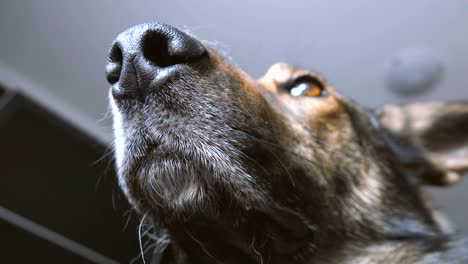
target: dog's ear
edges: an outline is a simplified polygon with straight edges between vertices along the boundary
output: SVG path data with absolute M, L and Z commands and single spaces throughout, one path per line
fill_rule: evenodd
M 435 185 L 449 185 L 458 182 L 463 174 L 468 171 L 468 102 L 460 102 L 444 103 L 434 102 L 413 104 L 404 106 L 388 105 L 378 109 L 376 113 L 380 121 L 380 126 L 384 132 L 384 137 L 402 165 L 413 173 L 424 183 Z

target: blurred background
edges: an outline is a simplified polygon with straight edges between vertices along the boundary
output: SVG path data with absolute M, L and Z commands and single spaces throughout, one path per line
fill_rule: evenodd
M 0 4 L 0 144 L 0 208 L 0 248 L 18 264 L 31 259 L 65 263 L 104 263 L 127 262 L 138 255 L 138 219 L 131 213 L 114 180 L 113 168 L 107 150 L 112 139 L 107 102 L 108 85 L 104 74 L 107 52 L 116 35 L 130 26 L 149 21 L 159 21 L 188 30 L 200 38 L 214 43 L 237 65 L 255 78 L 260 77 L 272 63 L 282 61 L 319 71 L 342 93 L 365 105 L 373 107 L 388 103 L 406 103 L 416 101 L 468 99 L 468 0 L 375 1 L 367 0 L 343 1 L 224 1 L 220 0 L 188 1 L 177 0 L 165 1 L 89 1 L 24 1 L 2 0 Z M 464 233 L 468 232 L 468 181 L 449 188 L 429 188 L 429 193 Z

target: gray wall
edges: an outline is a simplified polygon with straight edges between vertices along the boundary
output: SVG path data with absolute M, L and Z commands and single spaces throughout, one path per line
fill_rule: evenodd
M 255 77 L 260 77 L 271 63 L 283 61 L 318 70 L 327 76 L 339 91 L 369 106 L 374 106 L 391 102 L 408 102 L 416 100 L 449 99 L 468 99 L 468 1 L 462 0 L 376 1 L 366 0 L 344 1 L 222 1 L 218 0 L 192 1 L 173 0 L 169 1 L 61 1 L 57 0 L 27 1 L 2 0 L 0 4 L 0 81 L 17 86 L 94 135 L 105 141 L 110 140 L 109 121 L 101 121 L 107 110 L 106 96 L 108 87 L 103 74 L 107 51 L 114 37 L 128 27 L 142 22 L 155 20 L 187 28 L 202 39 L 213 41 L 231 57 L 236 64 Z M 385 75 L 390 57 L 401 49 L 413 47 L 431 49 L 442 61 L 445 67 L 443 79 L 432 92 L 417 98 L 398 98 L 385 88 Z M 464 231 L 468 231 L 468 194 L 465 190 L 468 186 L 466 182 L 449 189 L 430 190 L 452 218 Z

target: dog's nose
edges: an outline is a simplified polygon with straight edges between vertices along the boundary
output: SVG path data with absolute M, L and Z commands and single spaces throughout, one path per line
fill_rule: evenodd
M 106 68 L 107 78 L 108 82 L 113 85 L 113 95 L 140 95 L 149 87 L 150 83 L 167 75 L 167 71 L 173 66 L 187 63 L 195 61 L 200 58 L 206 53 L 206 49 L 198 40 L 175 28 L 161 23 L 147 23 L 130 28 L 119 35 L 114 42 L 110 51 Z

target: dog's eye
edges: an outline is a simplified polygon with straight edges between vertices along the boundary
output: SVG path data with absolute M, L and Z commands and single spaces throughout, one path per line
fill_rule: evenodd
M 298 78 L 292 85 L 290 85 L 288 89 L 290 94 L 293 96 L 302 96 L 317 97 L 325 95 L 325 91 L 323 86 L 321 82 L 315 78 L 307 76 L 307 77 Z

